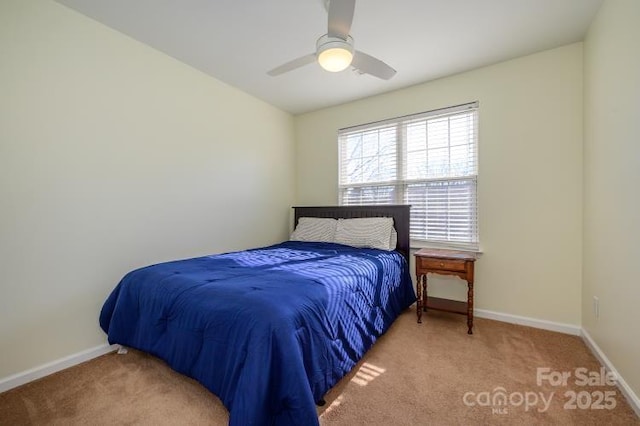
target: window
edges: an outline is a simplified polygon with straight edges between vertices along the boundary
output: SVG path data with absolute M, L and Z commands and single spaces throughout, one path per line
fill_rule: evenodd
M 477 103 L 453 107 L 339 130 L 339 203 L 343 205 L 374 204 L 411 204 L 411 220 L 410 235 L 413 243 L 478 250 L 477 189 L 478 163 L 477 158 Z

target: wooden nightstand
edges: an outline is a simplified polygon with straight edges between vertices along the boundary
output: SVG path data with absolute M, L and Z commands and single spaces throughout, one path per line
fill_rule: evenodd
M 430 249 L 422 249 L 415 253 L 417 289 L 417 322 L 422 323 L 422 312 L 428 309 L 437 310 L 466 315 L 467 316 L 468 334 L 472 334 L 473 322 L 473 301 L 474 267 L 476 256 L 472 253 L 448 250 Z M 457 276 L 468 283 L 467 302 L 463 302 L 427 296 L 427 273 L 432 273 Z

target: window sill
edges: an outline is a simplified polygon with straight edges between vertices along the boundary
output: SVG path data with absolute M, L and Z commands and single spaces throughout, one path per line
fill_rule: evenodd
M 451 244 L 442 243 L 442 244 L 430 242 L 415 240 L 411 240 L 410 245 L 410 250 L 418 250 L 423 248 L 434 249 L 454 250 L 457 251 L 471 253 L 475 254 L 479 256 L 483 254 L 482 248 L 473 248 L 468 246 Z

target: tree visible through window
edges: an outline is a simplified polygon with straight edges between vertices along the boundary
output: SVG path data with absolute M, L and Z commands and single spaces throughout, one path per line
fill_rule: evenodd
M 339 203 L 345 205 L 372 204 L 411 204 L 411 239 L 415 242 L 426 242 L 431 244 L 472 249 L 478 249 L 477 188 L 478 167 L 477 162 L 477 122 L 478 108 L 477 103 L 473 103 L 340 130 L 339 135 Z

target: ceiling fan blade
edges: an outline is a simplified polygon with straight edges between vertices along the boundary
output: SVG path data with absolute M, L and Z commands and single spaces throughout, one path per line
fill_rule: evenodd
M 316 61 L 316 54 L 310 54 L 298 58 L 288 62 L 273 69 L 266 73 L 271 76 L 276 76 L 290 71 L 301 67 Z
M 330 0 L 328 12 L 328 37 L 338 37 L 346 41 L 348 35 L 349 35 L 353 19 L 355 6 L 355 0 Z
M 391 67 L 382 61 L 367 54 L 356 50 L 351 65 L 359 71 L 385 80 L 389 80 L 396 74 L 396 70 Z

